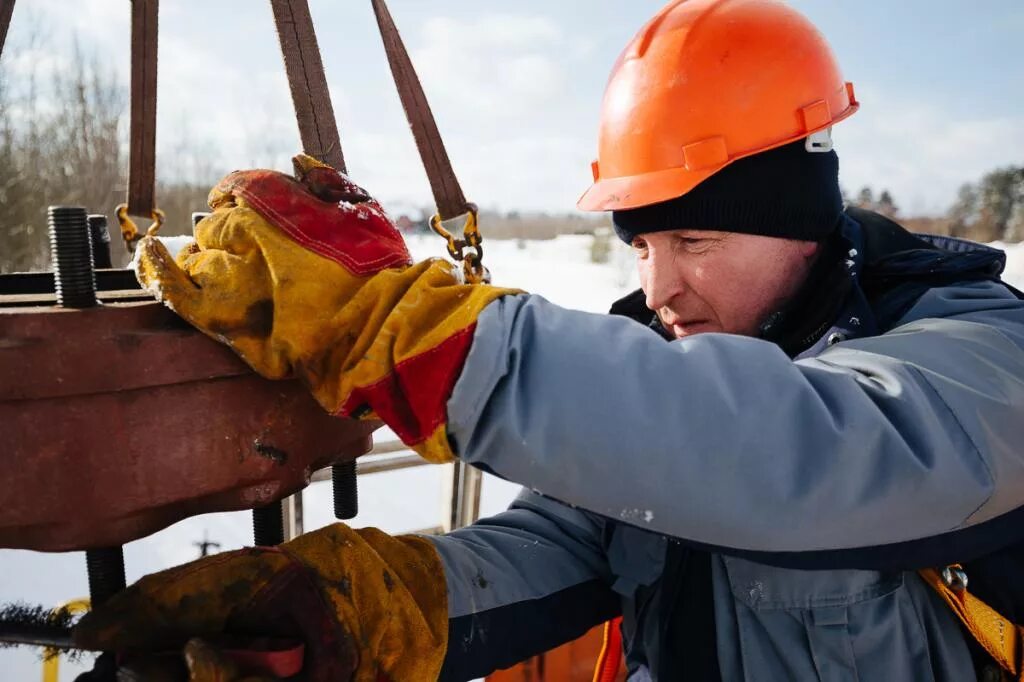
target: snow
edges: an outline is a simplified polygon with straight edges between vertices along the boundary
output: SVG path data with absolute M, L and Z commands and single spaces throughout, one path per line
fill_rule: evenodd
M 1008 256 L 1006 268 L 1002 274 L 1003 280 L 1017 288 L 1024 290 L 1024 243 L 1008 244 L 1000 242 L 992 242 L 991 246 L 1006 251 Z
M 158 235 L 157 237 L 166 247 L 172 257 L 176 257 L 180 250 L 185 247 L 194 240 L 191 235 L 180 235 L 166 236 Z M 138 260 L 141 253 L 141 249 L 136 249 L 132 255 L 132 259 L 128 266 L 128 269 L 137 270 Z
M 484 241 L 485 261 L 498 285 L 524 288 L 561 305 L 594 312 L 605 312 L 610 302 L 637 287 L 629 249 L 612 236 L 609 260 L 604 265 L 589 262 L 594 236 L 573 234 L 548 241 Z M 426 466 L 360 478 L 360 515 L 353 521 L 356 526 L 377 526 L 389 532 L 406 532 L 437 525 L 440 520 L 442 481 L 450 467 Z M 196 558 L 198 549 L 192 544 L 205 538 L 221 544 L 220 551 L 241 547 L 252 542 L 251 515 L 245 512 L 211 514 L 188 519 L 158 533 L 125 546 L 126 570 L 129 583 L 141 575 Z M 0 549 L 0 603 L 18 600 L 34 604 L 53 604 L 88 594 L 83 552 L 56 555 Z M 41 672 L 37 651 L 23 648 L 0 650 L 0 665 L 4 679 L 19 680 L 37 679 Z M 304 491 L 305 526 L 308 531 L 333 522 L 330 485 L 318 482 Z M 486 516 L 503 510 L 518 491 L 517 486 L 486 475 L 480 512 Z M 445 254 L 443 239 L 432 235 L 417 235 L 408 238 L 410 249 L 416 259 Z M 1024 288 L 1024 245 L 1000 245 L 1010 253 L 1005 279 L 1019 288 Z M 627 515 L 648 523 L 653 519 L 649 510 L 627 510 Z M 63 664 L 62 680 L 70 680 L 83 667 Z M 395 437 L 385 431 L 377 434 L 378 443 Z
M 626 508 L 620 512 L 619 517 L 624 521 L 638 525 L 642 522 L 648 524 L 652 522 L 654 518 L 654 513 L 650 510 L 643 510 L 636 508 Z

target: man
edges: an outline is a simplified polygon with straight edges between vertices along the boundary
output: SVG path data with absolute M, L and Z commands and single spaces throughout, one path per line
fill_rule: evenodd
M 229 344 L 266 377 L 300 376 L 325 408 L 338 414 L 381 418 L 430 461 L 461 459 L 528 488 L 506 512 L 440 538 L 397 537 L 335 525 L 283 545 L 225 554 L 145 578 L 81 624 L 80 643 L 133 651 L 181 646 L 191 635 L 266 634 L 303 639 L 308 679 L 469 680 L 566 641 L 619 614 L 630 680 L 961 680 L 973 678 L 990 658 L 968 641 L 958 619 L 916 570 L 962 562 L 975 590 L 1004 610 L 1020 607 L 1006 583 L 991 579 L 1019 558 L 1024 500 L 1024 304 L 1000 279 L 1002 253 L 958 240 L 918 238 L 878 215 L 842 207 L 829 129 L 858 107 L 821 36 L 800 15 L 775 0 L 673 0 L 642 29 L 617 62 L 606 93 L 595 183 L 580 202 L 584 209 L 611 210 L 617 232 L 636 253 L 642 288 L 601 316 L 569 311 L 524 293 L 461 282 L 448 264 L 410 264 L 403 244 L 373 200 L 329 169 L 300 159 L 299 183 L 267 171 L 234 173 L 210 194 L 214 214 L 196 227 L 197 244 L 174 260 L 156 241 L 144 241 L 139 277 L 183 316 Z M 186 645 L 194 679 L 239 679 L 237 666 L 201 640 Z

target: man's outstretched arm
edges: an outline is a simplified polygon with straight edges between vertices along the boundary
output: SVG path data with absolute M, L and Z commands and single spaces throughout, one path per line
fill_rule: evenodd
M 924 295 L 899 328 L 884 335 L 840 344 L 813 360 L 794 362 L 771 343 L 744 337 L 707 333 L 672 343 L 627 320 L 567 311 L 536 297 L 507 297 L 488 306 L 480 316 L 471 351 L 448 405 L 449 430 L 460 458 L 570 504 L 656 531 L 719 547 L 776 552 L 840 549 L 903 542 L 953 531 L 1001 516 L 1024 504 L 1024 464 L 1019 445 L 1024 439 L 1024 305 L 997 283 L 980 283 L 934 290 Z
M 620 603 L 610 587 L 610 575 L 600 542 L 604 523 L 595 517 L 533 493 L 523 492 L 509 510 L 443 536 L 431 539 L 441 558 L 447 583 L 449 620 L 448 650 L 440 679 L 451 682 L 478 678 L 578 637 L 596 625 L 618 614 Z

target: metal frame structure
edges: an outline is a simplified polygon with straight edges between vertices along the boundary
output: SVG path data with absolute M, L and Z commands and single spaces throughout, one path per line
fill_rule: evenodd
M 439 534 L 472 524 L 479 517 L 480 501 L 482 490 L 483 475 L 481 471 L 461 462 L 446 466 L 451 467 L 451 474 L 445 477 L 441 513 L 441 523 L 436 526 L 421 529 L 415 532 L 423 534 Z M 397 440 L 388 440 L 375 445 L 371 452 L 357 460 L 357 475 L 361 476 L 401 470 L 430 464 Z M 303 496 L 301 491 L 286 499 L 283 504 L 284 538 L 287 541 L 303 533 Z M 332 480 L 330 468 L 314 472 L 310 484 Z

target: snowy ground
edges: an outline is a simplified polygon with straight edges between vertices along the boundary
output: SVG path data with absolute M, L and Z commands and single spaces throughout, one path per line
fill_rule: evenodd
M 610 241 L 612 250 L 608 264 L 591 263 L 592 236 L 565 236 L 552 241 L 486 241 L 485 259 L 497 284 L 524 288 L 559 304 L 593 312 L 604 312 L 611 301 L 637 287 L 629 252 L 613 237 Z M 441 484 L 444 467 L 426 467 L 364 477 L 360 481 L 360 513 L 353 525 L 378 526 L 390 532 L 402 532 L 439 524 Z M 126 545 L 125 550 L 127 576 L 130 582 L 147 573 L 197 557 L 197 548 L 192 544 L 206 537 L 221 544 L 221 550 L 236 548 L 251 543 L 251 515 L 242 512 L 206 515 L 183 521 L 153 536 Z M 19 600 L 34 604 L 52 604 L 88 594 L 83 553 L 56 555 L 0 549 L 0 603 Z M 0 650 L 0 680 L 39 680 L 40 668 L 36 652 L 28 649 Z M 330 485 L 321 482 L 306 489 L 304 496 L 306 530 L 314 529 L 332 522 Z M 487 476 L 483 487 L 482 512 L 485 516 L 502 510 L 516 493 L 518 487 Z M 1024 246 L 1012 244 L 1006 280 L 1024 289 Z M 443 243 L 438 237 L 411 237 L 409 245 L 416 258 L 443 254 Z M 74 666 L 65 665 L 62 680 L 73 679 Z

